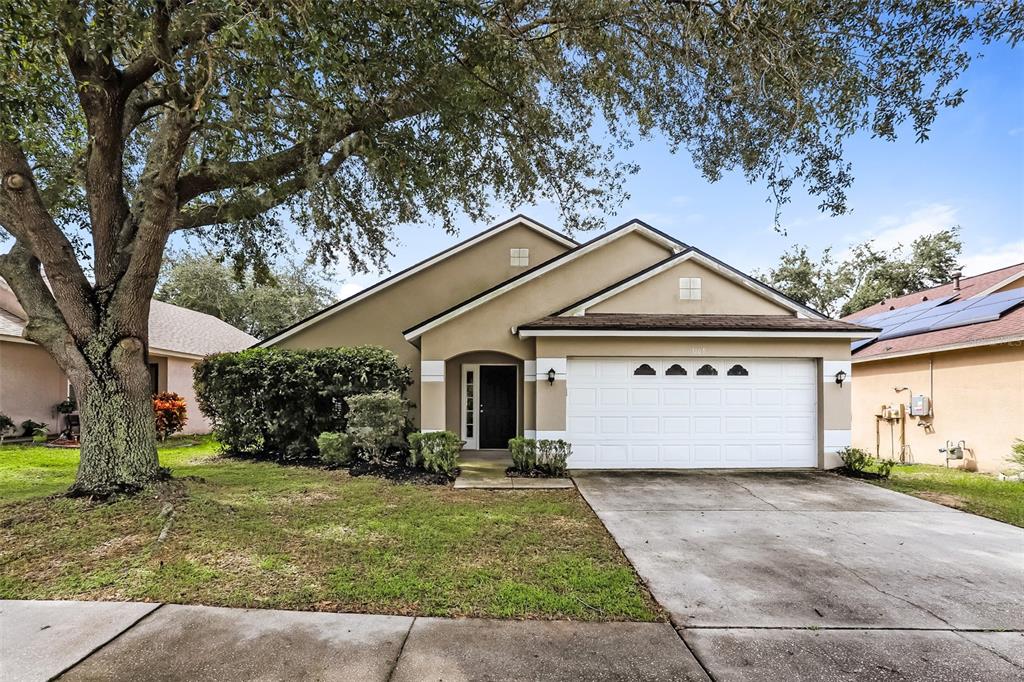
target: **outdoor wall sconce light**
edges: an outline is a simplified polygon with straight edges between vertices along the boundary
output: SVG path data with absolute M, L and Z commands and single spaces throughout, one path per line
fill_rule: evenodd
M 839 370 L 835 375 L 835 383 L 841 388 L 843 384 L 847 377 L 847 373 L 843 370 Z
M 556 371 L 554 368 L 550 368 L 547 373 L 547 378 L 550 386 L 555 382 L 556 376 Z

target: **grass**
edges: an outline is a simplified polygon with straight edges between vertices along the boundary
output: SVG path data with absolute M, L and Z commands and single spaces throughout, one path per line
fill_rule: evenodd
M 1014 481 L 1001 481 L 991 475 L 931 465 L 894 466 L 890 480 L 871 482 L 884 487 L 1024 528 L 1024 482 Z
M 345 473 L 218 457 L 216 442 L 203 438 L 192 444 L 177 442 L 161 449 L 161 463 L 172 468 L 175 479 L 133 498 L 104 503 L 55 496 L 72 482 L 78 452 L 29 446 L 0 447 L 0 598 L 141 600 L 228 606 L 425 615 L 598 620 L 664 620 L 664 616 L 602 525 L 575 491 L 455 491 L 447 487 L 398 485 L 370 477 L 352 478 Z M 158 541 L 170 508 L 174 512 L 164 541 Z

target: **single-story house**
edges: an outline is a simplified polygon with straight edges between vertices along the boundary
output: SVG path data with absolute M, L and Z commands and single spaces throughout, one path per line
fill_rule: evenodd
M 415 420 L 423 431 L 447 430 L 460 434 L 468 449 L 503 449 L 511 437 L 564 438 L 572 443 L 571 468 L 809 468 L 835 465 L 835 451 L 850 444 L 850 389 L 835 380 L 850 373 L 850 341 L 874 337 L 875 329 L 827 318 L 706 253 L 635 219 L 581 244 L 524 216 L 516 216 L 348 297 L 262 342 L 264 347 L 305 348 L 374 343 L 391 349 L 413 369 L 414 382 L 409 392 Z
M 206 355 L 221 352 L 243 350 L 257 341 L 254 337 L 213 316 L 154 300 L 151 306 L 149 322 L 150 330 L 149 363 L 153 392 L 172 391 L 186 399 L 188 420 L 184 433 L 204 433 L 210 431 L 210 424 L 198 408 L 193 387 L 192 366 Z M 6 283 L 0 278 L 0 413 L 7 414 L 17 424 L 29 419 L 47 424 L 52 432 L 59 432 L 65 424 L 54 408 L 70 395 L 69 382 L 48 353 L 41 347 L 22 337 L 27 315 Z
M 1024 438 L 1024 263 L 966 278 L 955 277 L 950 283 L 885 301 L 843 318 L 847 321 L 883 328 L 876 341 L 853 343 L 853 444 L 884 457 L 989 471 L 1008 468 L 1006 459 L 1016 438 Z M 964 458 L 947 461 L 947 454 L 960 455 Z

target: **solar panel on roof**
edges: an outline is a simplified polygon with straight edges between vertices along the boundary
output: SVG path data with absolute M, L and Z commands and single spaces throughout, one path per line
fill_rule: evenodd
M 945 329 L 988 321 L 998 320 L 1003 314 L 1024 303 L 1024 289 L 1017 289 L 987 296 L 975 301 L 969 298 L 970 306 L 938 321 L 931 326 L 931 330 Z
M 933 324 L 969 306 L 969 301 L 954 301 L 954 302 L 932 308 L 909 320 L 897 325 L 886 327 L 878 338 L 882 339 L 895 338 L 914 334 L 929 330 Z
M 862 339 L 851 343 L 851 352 L 855 352 L 860 349 L 868 345 L 874 341 L 874 339 Z

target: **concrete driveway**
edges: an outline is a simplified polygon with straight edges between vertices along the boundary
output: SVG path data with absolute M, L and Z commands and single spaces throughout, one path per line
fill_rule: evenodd
M 1024 679 L 1024 530 L 828 473 L 636 473 L 587 473 L 576 476 L 577 485 L 670 616 L 686 642 L 713 679 L 864 679 L 949 680 Z

